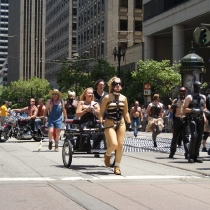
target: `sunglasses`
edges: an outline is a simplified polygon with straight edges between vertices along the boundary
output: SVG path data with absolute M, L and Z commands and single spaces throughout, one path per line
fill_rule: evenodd
M 122 83 L 120 82 L 116 83 L 115 81 L 115 86 L 120 85 L 121 87 Z
M 58 96 L 58 94 L 56 93 L 51 94 L 54 96 Z

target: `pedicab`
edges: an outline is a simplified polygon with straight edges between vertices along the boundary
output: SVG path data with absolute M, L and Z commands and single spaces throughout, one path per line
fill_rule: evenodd
M 72 159 L 73 155 L 86 154 L 103 154 L 105 153 L 107 148 L 107 144 L 105 139 L 104 132 L 100 131 L 98 126 L 97 126 L 99 123 L 98 119 L 96 122 L 96 126 L 93 128 L 85 128 L 85 126 L 82 130 L 79 125 L 80 125 L 80 120 L 68 119 L 65 120 L 66 127 L 64 133 L 64 141 L 62 149 L 62 157 L 63 163 L 66 168 L 70 167 L 72 163 Z M 112 155 L 110 163 L 110 167 L 114 167 L 115 157 L 116 156 Z M 69 125 L 75 125 L 73 128 Z

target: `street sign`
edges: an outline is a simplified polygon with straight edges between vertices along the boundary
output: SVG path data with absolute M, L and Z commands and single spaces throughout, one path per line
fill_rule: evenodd
M 146 90 L 151 89 L 151 84 L 144 84 L 144 89 L 148 89 Z
M 205 45 L 209 43 L 210 41 L 210 33 L 209 29 L 203 26 L 202 27 L 198 27 L 194 30 L 193 35 L 194 42 L 199 45 Z
M 151 95 L 151 90 L 144 90 L 144 95 Z

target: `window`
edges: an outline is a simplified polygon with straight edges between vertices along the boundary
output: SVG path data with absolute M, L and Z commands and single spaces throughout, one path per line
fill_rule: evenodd
M 77 29 L 77 25 L 78 24 L 74 23 L 72 25 L 72 30 L 76 30 Z
M 142 22 L 140 21 L 135 21 L 135 31 L 142 31 Z
M 101 25 L 101 32 L 103 35 L 104 31 L 104 20 L 102 20 Z
M 72 39 L 72 45 L 76 45 L 76 38 L 74 36 Z
M 120 30 L 123 31 L 127 31 L 128 29 L 128 21 L 126 20 L 120 20 Z
M 135 0 L 135 8 L 138 9 L 142 9 L 142 0 Z
M 77 8 L 73 8 L 73 10 L 72 13 L 73 11 L 73 16 L 77 16 Z
M 120 7 L 128 8 L 128 0 L 119 0 L 120 2 Z M 137 1 L 138 1 L 139 0 L 137 0 Z

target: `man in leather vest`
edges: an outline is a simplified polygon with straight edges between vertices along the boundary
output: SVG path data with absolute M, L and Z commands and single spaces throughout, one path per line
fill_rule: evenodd
M 163 113 L 163 104 L 158 101 L 160 101 L 159 94 L 155 94 L 153 97 L 154 101 L 148 105 L 146 112 L 146 113 L 148 117 L 148 126 L 146 127 L 151 127 L 152 131 L 152 138 L 154 145 L 154 147 L 157 147 L 157 143 L 156 141 L 157 135 L 161 133 L 163 128 L 163 119 L 162 121 Z
M 191 135 L 191 138 L 189 150 L 189 155 L 188 162 L 191 163 L 197 162 L 200 163 L 204 162 L 200 159 L 198 159 L 199 155 L 199 151 L 202 139 L 202 137 L 204 129 L 204 120 L 205 116 L 204 114 L 204 110 L 206 107 L 206 97 L 200 93 L 201 88 L 202 84 L 198 81 L 193 82 L 193 87 L 194 89 L 193 94 L 187 96 L 184 103 L 184 112 L 188 114 L 188 118 Z
M 173 158 L 176 151 L 177 145 L 177 144 L 180 134 L 183 139 L 185 152 L 185 159 L 188 159 L 189 151 L 188 153 L 189 134 L 188 130 L 188 126 L 187 113 L 186 115 L 183 111 L 183 107 L 185 100 L 186 93 L 186 89 L 185 87 L 181 87 L 179 90 L 179 97 L 178 99 L 174 99 L 171 106 L 169 111 L 172 112 L 173 112 L 173 137 L 171 142 L 170 153 L 169 158 Z

